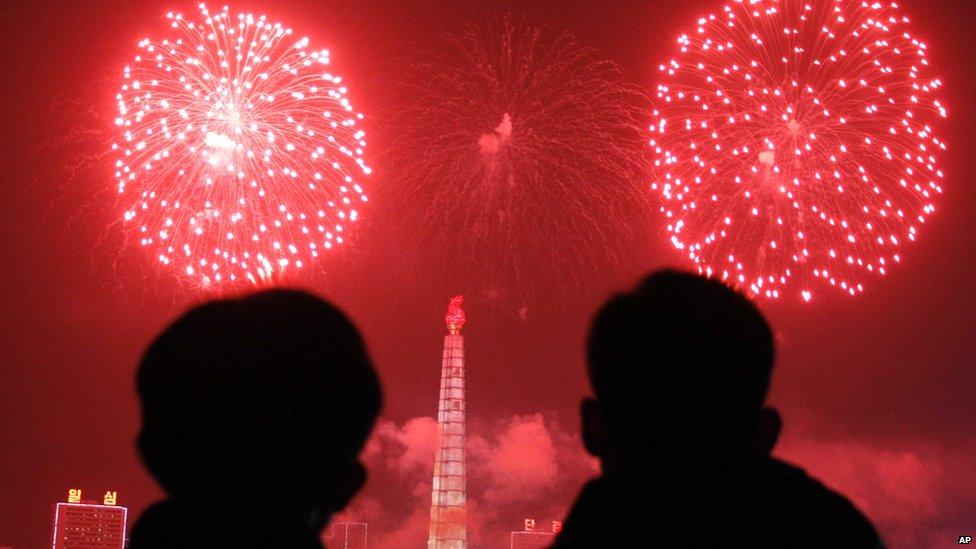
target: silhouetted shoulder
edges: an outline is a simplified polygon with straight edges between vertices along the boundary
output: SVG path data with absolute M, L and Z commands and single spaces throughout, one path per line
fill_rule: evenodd
M 881 547 L 882 543 L 873 525 L 847 498 L 827 487 L 801 469 L 776 459 L 768 459 L 768 476 L 766 482 L 757 484 L 766 490 L 770 501 L 781 507 L 779 512 L 770 509 L 769 516 L 777 518 L 785 526 L 783 536 L 795 535 L 800 543 L 806 542 L 808 546 L 861 547 Z
M 265 549 L 270 547 L 296 549 L 323 549 L 316 535 L 288 525 L 276 524 L 267 524 L 258 517 L 254 517 L 254 509 L 242 509 L 240 515 L 236 516 L 220 513 L 214 513 L 211 509 L 185 505 L 174 505 L 171 501 L 156 502 L 146 509 L 133 529 L 129 546 L 141 549 L 209 549 L 224 548 L 247 549 Z
M 616 547 L 817 547 L 879 548 L 883 546 L 873 526 L 847 499 L 810 477 L 800 469 L 774 459 L 761 459 L 731 462 L 680 471 L 676 470 L 627 479 L 596 479 L 586 486 L 568 516 L 554 549 Z

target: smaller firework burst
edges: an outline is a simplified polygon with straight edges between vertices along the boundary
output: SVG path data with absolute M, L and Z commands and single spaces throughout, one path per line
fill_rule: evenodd
M 425 250 L 450 261 L 439 260 L 452 280 L 525 289 L 543 281 L 568 282 L 614 253 L 639 222 L 645 170 L 643 117 L 648 101 L 639 90 L 625 83 L 618 67 L 577 44 L 571 35 L 531 26 L 509 17 L 478 25 L 472 24 L 428 51 L 394 82 L 389 125 L 396 137 L 385 160 L 391 175 L 386 203 L 394 207 L 386 217 L 414 228 Z

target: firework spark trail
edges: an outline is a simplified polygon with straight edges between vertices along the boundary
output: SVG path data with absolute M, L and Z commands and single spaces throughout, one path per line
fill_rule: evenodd
M 393 169 L 392 190 L 398 210 L 390 214 L 420 225 L 425 250 L 451 256 L 451 277 L 474 273 L 477 278 L 514 287 L 528 287 L 539 272 L 569 280 L 592 260 L 615 246 L 629 225 L 635 225 L 646 168 L 643 145 L 647 99 L 640 91 L 623 83 L 619 69 L 612 63 L 596 60 L 594 53 L 579 46 L 571 36 L 533 27 L 507 17 L 479 25 L 470 25 L 435 49 L 429 51 L 398 84 L 390 115 L 396 136 L 387 167 Z M 625 221 L 629 208 L 637 213 Z
M 118 191 L 125 204 L 124 220 L 161 262 L 200 284 L 256 283 L 277 278 L 288 268 L 297 269 L 343 241 L 348 224 L 358 219 L 358 205 L 367 200 L 359 180 L 371 172 L 364 160 L 365 135 L 356 125 L 363 116 L 354 112 L 341 78 L 328 70 L 329 51 L 308 49 L 309 38 L 295 38 L 291 29 L 252 14 L 232 15 L 227 7 L 213 14 L 201 3 L 199 22 L 175 13 L 167 14 L 173 35 L 160 41 L 142 40 L 135 60 L 125 68 L 123 84 L 117 98 L 119 114 L 115 122 L 120 137 L 114 146 Z
M 659 192 L 671 242 L 705 273 L 770 298 L 783 296 L 786 286 L 809 302 L 814 286 L 827 284 L 854 296 L 863 291 L 864 277 L 883 274 L 901 259 L 899 249 L 906 240 L 913 242 L 943 189 L 940 159 L 947 145 L 935 133 L 947 110 L 937 95 L 943 83 L 930 74 L 926 45 L 912 35 L 909 21 L 894 2 L 863 2 L 856 0 L 740 0 L 728 3 L 722 12 L 699 19 L 695 32 L 678 37 L 678 55 L 661 66 L 650 144 L 655 154 L 651 189 Z

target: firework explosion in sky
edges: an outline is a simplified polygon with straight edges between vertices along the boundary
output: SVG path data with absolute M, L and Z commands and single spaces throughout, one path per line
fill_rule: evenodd
M 628 232 L 627 207 L 638 210 L 646 162 L 642 149 L 647 101 L 639 91 L 623 83 L 618 66 L 595 58 L 595 53 L 579 46 L 571 35 L 533 27 L 512 18 L 499 18 L 482 25 L 470 25 L 425 56 L 402 81 L 392 114 L 396 136 L 388 169 L 392 170 L 398 213 L 422 228 L 425 250 L 452 257 L 450 276 L 476 272 L 475 277 L 515 288 L 530 288 L 543 272 L 574 276 L 582 270 L 579 260 L 587 253 L 564 253 L 574 249 L 608 250 Z
M 357 207 L 367 200 L 359 181 L 371 172 L 364 160 L 365 135 L 358 125 L 362 115 L 352 110 L 342 78 L 329 71 L 329 51 L 309 49 L 309 38 L 295 38 L 291 29 L 253 14 L 231 14 L 227 7 L 213 14 L 201 3 L 198 22 L 170 12 L 171 37 L 161 40 L 142 39 L 136 59 L 124 69 L 124 80 L 118 98 L 116 174 L 126 225 L 164 266 L 170 266 L 202 286 L 237 282 L 254 283 L 276 279 L 287 269 L 297 269 L 344 241 L 348 224 L 358 219 Z
M 942 82 L 931 74 L 925 43 L 913 36 L 909 21 L 894 2 L 767 0 L 728 3 L 721 12 L 698 19 L 695 30 L 678 38 L 676 56 L 661 65 L 650 143 L 654 153 L 652 189 L 659 192 L 671 242 L 697 265 L 699 270 L 766 297 L 776 298 L 790 293 L 809 301 L 815 287 L 827 284 L 853 296 L 863 291 L 865 279 L 882 274 L 901 259 L 901 246 L 914 239 L 942 193 L 941 157 L 947 147 L 936 131 L 947 112 L 939 98 Z

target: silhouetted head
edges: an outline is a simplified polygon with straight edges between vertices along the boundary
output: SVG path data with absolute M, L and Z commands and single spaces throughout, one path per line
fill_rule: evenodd
M 382 405 L 379 383 L 357 329 L 341 311 L 317 297 L 300 291 L 272 290 L 236 299 L 213 301 L 190 310 L 171 325 L 148 347 L 136 376 L 144 423 L 137 443 L 145 464 L 174 501 L 210 502 L 216 506 L 238 501 L 241 507 L 259 505 L 263 509 L 300 519 L 320 529 L 333 511 L 341 509 L 366 479 L 357 458 Z
M 583 403 L 584 440 L 592 453 L 612 462 L 644 459 L 656 453 L 708 448 L 754 448 L 763 452 L 770 451 L 778 433 L 778 415 L 762 407 L 769 388 L 774 352 L 770 327 L 749 299 L 719 282 L 683 272 L 666 270 L 653 273 L 631 292 L 614 297 L 596 313 L 588 344 L 588 371 L 595 398 Z

